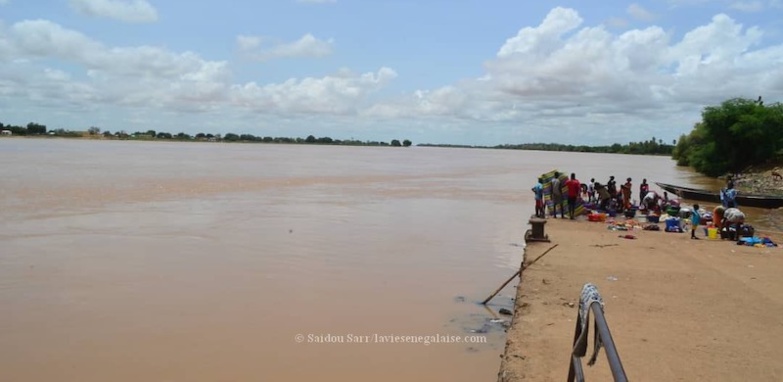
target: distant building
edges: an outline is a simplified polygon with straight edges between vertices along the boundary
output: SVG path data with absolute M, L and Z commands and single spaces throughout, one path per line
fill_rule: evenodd
M 12 135 L 12 131 L 10 130 L 2 130 L 1 132 L 0 130 L 0 135 Z

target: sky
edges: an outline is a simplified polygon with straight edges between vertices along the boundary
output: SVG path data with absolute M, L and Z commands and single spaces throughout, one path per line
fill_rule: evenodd
M 92 125 L 108 131 L 156 131 L 224 134 L 229 132 L 278 137 L 323 137 L 382 141 L 409 139 L 416 143 L 487 145 L 546 142 L 597 145 L 656 139 L 671 143 L 701 120 L 702 109 L 734 97 L 763 98 L 768 103 L 783 101 L 783 0 L 652 0 L 632 2 L 609 0 L 540 1 L 498 0 L 234 0 L 230 1 L 118 0 L 0 0 L 0 122 L 7 124 L 43 123 L 50 129 L 85 130 Z

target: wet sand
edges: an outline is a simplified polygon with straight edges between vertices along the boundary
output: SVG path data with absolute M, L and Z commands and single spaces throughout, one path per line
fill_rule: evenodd
M 756 248 L 737 245 L 733 242 L 717 240 L 690 240 L 690 233 L 673 233 L 637 230 L 625 232 L 607 230 L 607 224 L 555 219 L 549 219 L 545 229 L 553 243 L 530 243 L 526 250 L 525 259 L 534 259 L 554 244 L 559 246 L 523 272 L 523 281 L 519 284 L 514 317 L 498 377 L 498 381 L 562 381 L 567 377 L 580 291 L 586 282 L 597 284 L 605 303 L 605 315 L 628 378 L 637 381 L 778 381 L 783 380 L 783 364 L 779 360 L 779 340 L 783 335 L 783 248 Z M 584 366 L 587 380 L 612 380 L 606 353 L 602 350 L 594 367 Z M 639 238 L 632 240 L 617 237 L 628 232 Z M 592 327 L 588 347 L 588 358 L 592 346 Z M 783 237 L 771 236 L 779 244 Z

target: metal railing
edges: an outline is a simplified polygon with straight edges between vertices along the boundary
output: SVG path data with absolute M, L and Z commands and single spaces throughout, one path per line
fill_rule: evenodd
M 568 382 L 585 382 L 584 373 L 582 365 L 582 358 L 586 355 L 588 342 L 590 312 L 594 313 L 593 318 L 595 328 L 593 353 L 587 364 L 591 367 L 595 362 L 600 348 L 604 347 L 613 377 L 615 382 L 627 382 L 627 378 L 603 312 L 604 304 L 596 286 L 590 283 L 583 285 L 579 306 L 572 352 L 570 359 Z

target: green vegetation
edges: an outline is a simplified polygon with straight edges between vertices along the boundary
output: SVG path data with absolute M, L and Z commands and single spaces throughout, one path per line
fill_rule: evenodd
M 25 126 L 5 125 L 2 123 L 0 123 L 0 130 L 10 130 L 13 135 L 20 135 L 24 136 L 33 135 L 42 135 L 47 134 L 47 126 L 31 122 Z
M 506 149 L 571 152 L 610 153 L 648 155 L 671 155 L 675 146 L 672 144 L 665 144 L 662 140 L 652 137 L 649 141 L 633 142 L 623 145 L 618 143 L 608 146 L 591 146 L 581 145 L 577 146 L 553 143 L 532 143 L 524 144 L 488 146 L 454 145 L 428 144 L 421 144 L 418 146 L 445 147 L 474 148 Z
M 702 113 L 702 121 L 696 124 L 690 133 L 680 138 L 672 154 L 678 165 L 692 167 L 697 171 L 708 176 L 717 176 L 727 173 L 738 173 L 751 166 L 768 164 L 783 159 L 783 104 L 777 103 L 765 106 L 760 96 L 758 100 L 738 98 L 725 101 L 719 106 L 706 107 Z
M 86 131 L 71 131 L 60 129 L 48 131 L 46 126 L 31 122 L 26 126 L 0 125 L 0 130 L 10 130 L 12 135 L 25 136 L 38 136 L 42 135 L 60 137 L 131 140 L 192 141 L 261 143 L 296 144 L 342 145 L 359 146 L 377 146 L 408 147 L 413 144 L 408 138 L 401 142 L 395 138 L 389 142 L 378 141 L 342 140 L 325 137 L 317 138 L 313 135 L 303 138 L 256 136 L 249 134 L 242 134 L 228 133 L 224 135 L 207 133 L 199 133 L 193 136 L 183 132 L 175 134 L 150 130 L 143 132 L 138 131 L 131 134 L 121 131 L 113 133 L 109 131 L 102 132 L 100 128 L 93 126 Z

